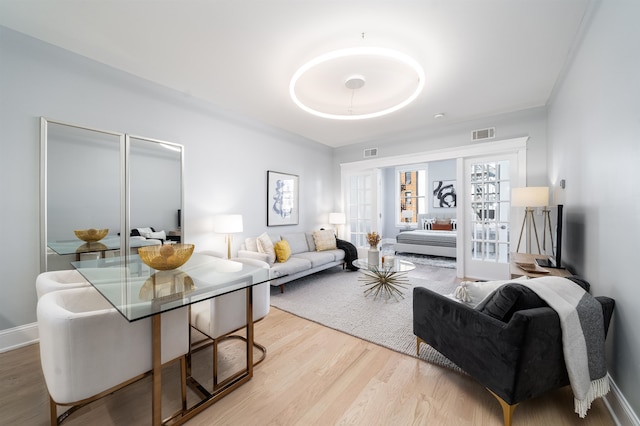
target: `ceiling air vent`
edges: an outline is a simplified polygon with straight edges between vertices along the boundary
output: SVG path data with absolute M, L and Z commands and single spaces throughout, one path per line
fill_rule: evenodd
M 377 157 L 378 153 L 378 149 L 376 148 L 370 148 L 364 150 L 364 158 L 366 158 Z
M 482 129 L 474 130 L 472 133 L 472 141 L 478 141 L 482 140 L 491 139 L 495 137 L 495 128 L 493 127 L 491 128 Z

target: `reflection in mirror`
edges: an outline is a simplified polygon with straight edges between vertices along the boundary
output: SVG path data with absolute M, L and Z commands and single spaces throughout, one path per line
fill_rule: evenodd
M 152 238 L 180 241 L 180 234 L 179 213 L 182 209 L 182 146 L 166 142 L 131 136 L 127 136 L 129 151 L 129 199 L 130 221 L 131 229 L 153 228 Z
M 163 243 L 152 237 L 130 237 L 131 230 L 139 228 L 151 228 L 163 234 L 161 240 L 181 241 L 180 223 L 183 201 L 182 189 L 183 149 L 181 145 L 84 127 L 41 118 L 41 271 L 72 269 L 71 262 L 93 258 L 102 258 L 136 253 L 139 247 Z M 100 238 L 96 235 L 103 229 L 108 229 L 106 236 Z M 88 230 L 87 235 L 76 235 L 76 230 Z
M 111 246 L 120 247 L 119 232 L 122 220 L 121 211 L 122 189 L 121 181 L 120 154 L 125 135 L 95 130 L 51 121 L 43 120 L 43 153 L 47 154 L 43 160 L 44 180 L 43 184 L 45 191 L 42 195 L 44 213 L 42 218 L 43 240 L 46 244 L 43 270 L 71 269 L 71 262 L 90 255 L 95 256 L 105 252 L 98 247 Z M 80 239 L 73 231 L 108 229 L 108 234 L 97 242 Z

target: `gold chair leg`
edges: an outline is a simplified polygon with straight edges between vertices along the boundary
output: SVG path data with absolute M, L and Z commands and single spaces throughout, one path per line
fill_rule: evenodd
M 186 387 L 187 379 L 187 355 L 183 355 L 180 360 L 181 382 L 182 411 L 186 413 L 187 407 L 187 391 Z
M 217 389 L 218 385 L 218 339 L 213 339 L 213 390 Z
M 49 398 L 50 404 L 50 422 L 51 426 L 57 426 L 58 424 L 57 405 L 50 396 Z
M 416 336 L 416 356 L 419 356 L 420 348 L 421 343 L 426 343 L 424 340 L 419 337 Z
M 491 390 L 487 389 L 498 401 L 502 407 L 504 422 L 504 426 L 511 426 L 512 422 L 513 414 L 518 404 L 509 405 L 509 404 L 493 392 Z

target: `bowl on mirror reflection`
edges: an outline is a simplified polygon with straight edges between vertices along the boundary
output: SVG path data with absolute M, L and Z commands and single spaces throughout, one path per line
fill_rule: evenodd
M 73 230 L 76 237 L 83 241 L 88 242 L 96 242 L 100 240 L 105 237 L 108 233 L 110 229 L 102 229 L 88 228 L 90 229 Z

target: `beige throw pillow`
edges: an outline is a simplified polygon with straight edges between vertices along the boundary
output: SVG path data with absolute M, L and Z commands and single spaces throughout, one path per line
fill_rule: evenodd
M 336 249 L 337 247 L 335 235 L 333 230 L 320 230 L 313 232 L 313 237 L 316 248 L 316 251 L 320 251 Z
M 257 241 L 258 251 L 268 255 L 268 259 L 271 264 L 275 263 L 276 257 L 275 251 L 273 243 L 266 232 L 257 237 Z

